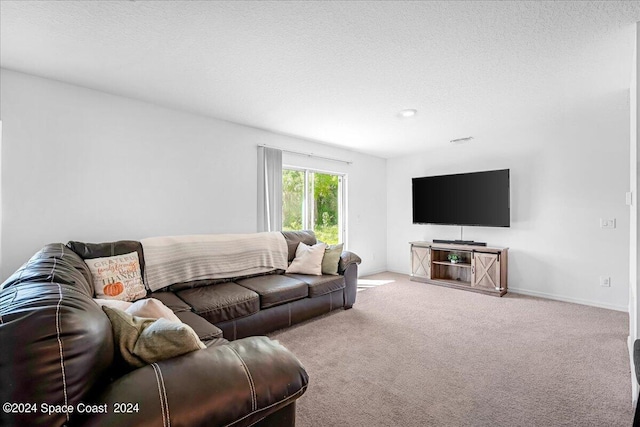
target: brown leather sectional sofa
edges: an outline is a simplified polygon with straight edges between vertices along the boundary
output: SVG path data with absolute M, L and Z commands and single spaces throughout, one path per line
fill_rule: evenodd
M 142 367 L 122 375 L 115 368 L 113 332 L 108 318 L 93 300 L 94 292 L 90 271 L 82 258 L 128 253 L 137 249 L 141 255 L 140 264 L 145 267 L 139 242 L 124 241 L 105 244 L 89 244 L 74 242 L 47 245 L 0 286 L 0 403 L 6 404 L 0 412 L 0 425 L 15 426 L 128 426 L 207 426 L 230 425 L 293 426 L 295 422 L 295 401 L 306 391 L 308 376 L 296 357 L 277 342 L 259 335 L 295 324 L 342 307 L 349 308 L 355 303 L 358 257 L 350 252 L 342 252 L 338 276 L 309 276 L 279 272 L 257 276 L 177 284 L 148 295 L 160 300 L 196 332 L 208 348 Z M 289 248 L 289 260 L 293 259 L 298 242 L 317 243 L 312 232 L 283 232 Z

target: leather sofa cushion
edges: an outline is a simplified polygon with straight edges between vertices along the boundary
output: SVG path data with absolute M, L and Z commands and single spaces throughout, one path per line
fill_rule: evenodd
M 160 300 L 163 304 L 169 308 L 175 313 L 187 311 L 187 312 L 191 312 L 191 306 L 178 297 L 172 292 L 162 291 L 157 291 L 159 292 L 154 292 L 148 295 L 150 298 L 154 298 Z
M 262 309 L 308 297 L 308 286 L 304 281 L 283 275 L 266 275 L 235 281 L 240 285 L 253 291 L 260 295 L 260 306 Z
M 288 247 L 288 261 L 291 262 L 295 257 L 297 246 L 301 241 L 307 245 L 312 246 L 317 243 L 315 233 L 311 230 L 304 230 L 302 231 L 281 231 L 284 237 Z
M 344 276 L 325 275 L 319 276 L 296 274 L 287 274 L 284 276 L 305 282 L 308 286 L 309 290 L 308 296 L 311 298 L 324 295 L 339 290 L 343 289 L 346 287 Z
M 220 283 L 231 282 L 234 280 L 228 278 L 222 278 L 218 279 L 208 279 L 196 280 L 178 283 L 170 285 L 166 288 L 168 291 L 175 292 L 183 290 L 188 289 L 199 287 L 215 285 Z
M 222 283 L 220 284 L 184 290 L 176 293 L 179 297 L 192 307 L 193 311 L 198 314 L 211 323 L 216 323 L 250 315 L 259 311 L 260 307 L 260 300 L 259 295 L 249 289 L 234 283 Z
M 223 334 L 222 330 L 209 322 L 202 317 L 192 312 L 183 311 L 176 313 L 177 317 L 184 323 L 190 326 L 196 333 L 201 340 L 205 342 L 215 338 L 221 338 Z

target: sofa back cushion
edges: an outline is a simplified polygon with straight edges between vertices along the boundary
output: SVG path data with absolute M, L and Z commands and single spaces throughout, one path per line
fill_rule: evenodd
M 283 231 L 282 233 L 285 238 L 288 248 L 288 261 L 291 262 L 295 257 L 297 248 L 299 243 L 302 242 L 309 246 L 314 246 L 317 242 L 315 234 L 312 230 L 304 230 L 300 231 Z

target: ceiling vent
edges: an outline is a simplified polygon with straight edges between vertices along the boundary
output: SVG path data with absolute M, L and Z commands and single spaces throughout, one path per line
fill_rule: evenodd
M 450 140 L 450 143 L 455 144 L 459 144 L 466 143 L 473 139 L 472 135 L 468 137 L 461 138 Z

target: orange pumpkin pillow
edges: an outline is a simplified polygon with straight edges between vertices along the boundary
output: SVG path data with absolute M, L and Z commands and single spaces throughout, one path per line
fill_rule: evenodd
M 138 254 L 136 251 L 126 254 L 108 257 L 88 259 L 84 260 L 91 272 L 93 279 L 96 294 L 96 298 L 105 299 L 112 299 L 126 301 L 134 301 L 146 296 L 146 290 L 142 281 L 140 265 Z

